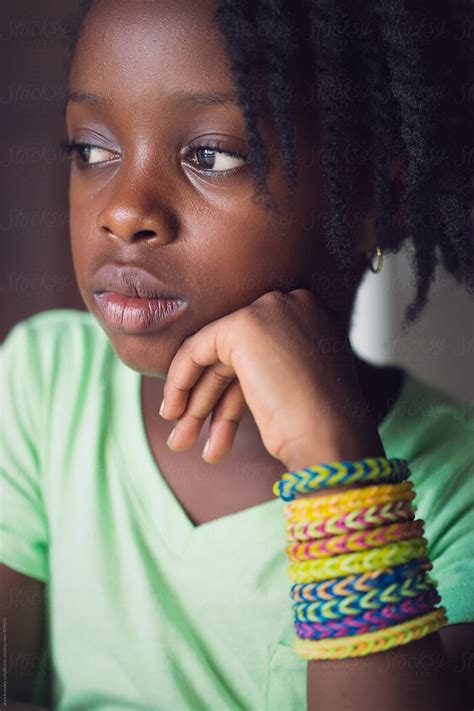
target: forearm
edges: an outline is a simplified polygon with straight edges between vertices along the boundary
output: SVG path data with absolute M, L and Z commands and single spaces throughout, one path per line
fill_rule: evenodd
M 462 696 L 461 686 L 448 665 L 439 633 L 435 632 L 421 639 L 386 651 L 353 658 L 338 660 L 309 660 L 308 665 L 307 690 L 307 711 L 361 711 L 446 711 L 461 711 L 473 707 Z
M 449 666 L 440 635 L 436 631 L 421 639 L 381 652 L 339 660 L 309 660 L 307 682 L 307 711 L 314 711 L 360 711 L 405 711 L 412 709 L 418 711 L 459 711 L 472 707 L 462 695 L 462 686 Z M 371 432 L 370 439 L 334 451 L 325 461 L 386 456 L 381 440 Z M 307 462 L 319 461 L 307 451 L 295 455 L 289 468 L 294 470 L 307 466 Z M 296 496 L 318 497 L 328 495 L 327 489 Z M 331 489 L 330 494 L 355 487 L 345 486 Z
M 308 662 L 307 693 L 307 711 L 396 711 L 461 711 L 473 707 L 462 696 L 461 687 L 448 667 L 439 633 L 433 633 L 422 639 L 382 652 L 354 658 L 339 660 L 312 660 Z

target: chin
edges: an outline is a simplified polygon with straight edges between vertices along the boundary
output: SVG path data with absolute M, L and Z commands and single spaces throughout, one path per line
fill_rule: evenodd
M 155 343 L 152 339 L 141 336 L 111 336 L 109 332 L 108 336 L 111 344 L 116 354 L 126 366 L 145 376 L 156 377 L 166 379 L 168 370 L 174 356 L 178 349 L 178 346 L 168 343 Z

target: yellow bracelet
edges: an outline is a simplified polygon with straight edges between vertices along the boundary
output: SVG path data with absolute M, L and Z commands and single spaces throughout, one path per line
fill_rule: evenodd
M 396 484 L 382 484 L 351 488 L 350 490 L 326 496 L 308 497 L 302 497 L 287 503 L 284 508 L 284 513 L 289 524 L 309 520 L 328 517 L 339 514 L 343 514 L 358 508 L 362 508 L 391 501 L 404 500 L 411 501 L 416 497 L 411 480 Z
M 321 519 L 301 521 L 286 526 L 285 533 L 288 541 L 303 542 L 325 538 L 329 536 L 358 531 L 362 531 L 391 523 L 414 520 L 415 516 L 413 505 L 408 501 L 395 501 L 374 505 L 364 508 L 357 508 L 345 513 Z
M 367 551 L 385 546 L 392 542 L 397 542 L 403 540 L 410 540 L 417 537 L 421 538 L 424 532 L 422 520 L 399 522 L 370 529 L 326 537 L 326 538 L 302 542 L 292 543 L 284 549 L 290 561 L 295 562 L 313 559 L 319 559 L 352 552 Z
M 443 606 L 424 615 L 408 620 L 396 625 L 373 632 L 327 640 L 308 640 L 297 637 L 293 644 L 293 650 L 300 656 L 308 660 L 331 660 L 362 656 L 373 653 L 384 651 L 424 637 L 444 626 L 447 622 L 446 611 Z
M 386 568 L 408 562 L 413 559 L 428 557 L 427 542 L 426 538 L 415 538 L 396 542 L 381 547 L 359 552 L 336 555 L 330 558 L 304 561 L 299 563 L 291 563 L 288 567 L 288 573 L 291 581 L 295 583 L 309 583 L 347 575 L 356 574 L 380 568 Z

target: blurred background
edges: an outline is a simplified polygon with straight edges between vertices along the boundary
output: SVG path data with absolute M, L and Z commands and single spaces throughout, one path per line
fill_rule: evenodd
M 0 123 L 0 341 L 15 323 L 39 311 L 54 308 L 85 308 L 76 286 L 69 245 L 67 203 L 68 163 L 62 156 L 58 145 L 65 132 L 62 110 L 65 98 L 67 54 L 71 16 L 77 6 L 77 0 L 4 0 L 0 5 Z M 351 333 L 352 346 L 360 355 L 377 364 L 390 363 L 407 367 L 422 380 L 440 387 L 460 400 L 474 400 L 473 358 L 474 354 L 474 303 L 440 266 L 430 292 L 430 301 L 416 324 L 403 333 L 401 327 L 404 309 L 414 293 L 414 281 L 406 252 L 385 256 L 381 274 L 368 272 L 358 294 Z

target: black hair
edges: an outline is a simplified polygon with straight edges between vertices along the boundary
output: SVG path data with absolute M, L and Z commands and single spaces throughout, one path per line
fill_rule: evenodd
M 322 226 L 328 249 L 342 269 L 351 265 L 354 255 L 346 207 L 350 193 L 358 179 L 356 169 L 369 159 L 376 212 L 377 242 L 384 253 L 397 253 L 405 243 L 417 278 L 415 298 L 406 308 L 403 326 L 415 321 L 425 305 L 440 257 L 444 267 L 472 296 L 474 292 L 474 246 L 472 238 L 473 149 L 469 142 L 474 84 L 470 75 L 474 23 L 469 0 L 216 0 L 215 22 L 222 33 L 240 103 L 246 122 L 248 147 L 247 162 L 252 172 L 256 193 L 272 211 L 276 207 L 266 185 L 270 160 L 257 127 L 259 110 L 262 104 L 253 86 L 255 66 L 261 68 L 264 90 L 264 105 L 281 139 L 281 156 L 286 170 L 290 197 L 295 189 L 297 173 L 294 157 L 295 129 L 290 105 L 296 76 L 304 76 L 314 91 L 306 110 L 314 108 L 318 118 L 318 151 L 327 184 L 327 214 Z M 83 19 L 94 0 L 81 0 L 71 30 L 70 61 Z M 393 188 L 397 183 L 400 193 L 399 205 L 394 205 Z M 400 177 L 394 177 L 390 171 L 398 162 Z

